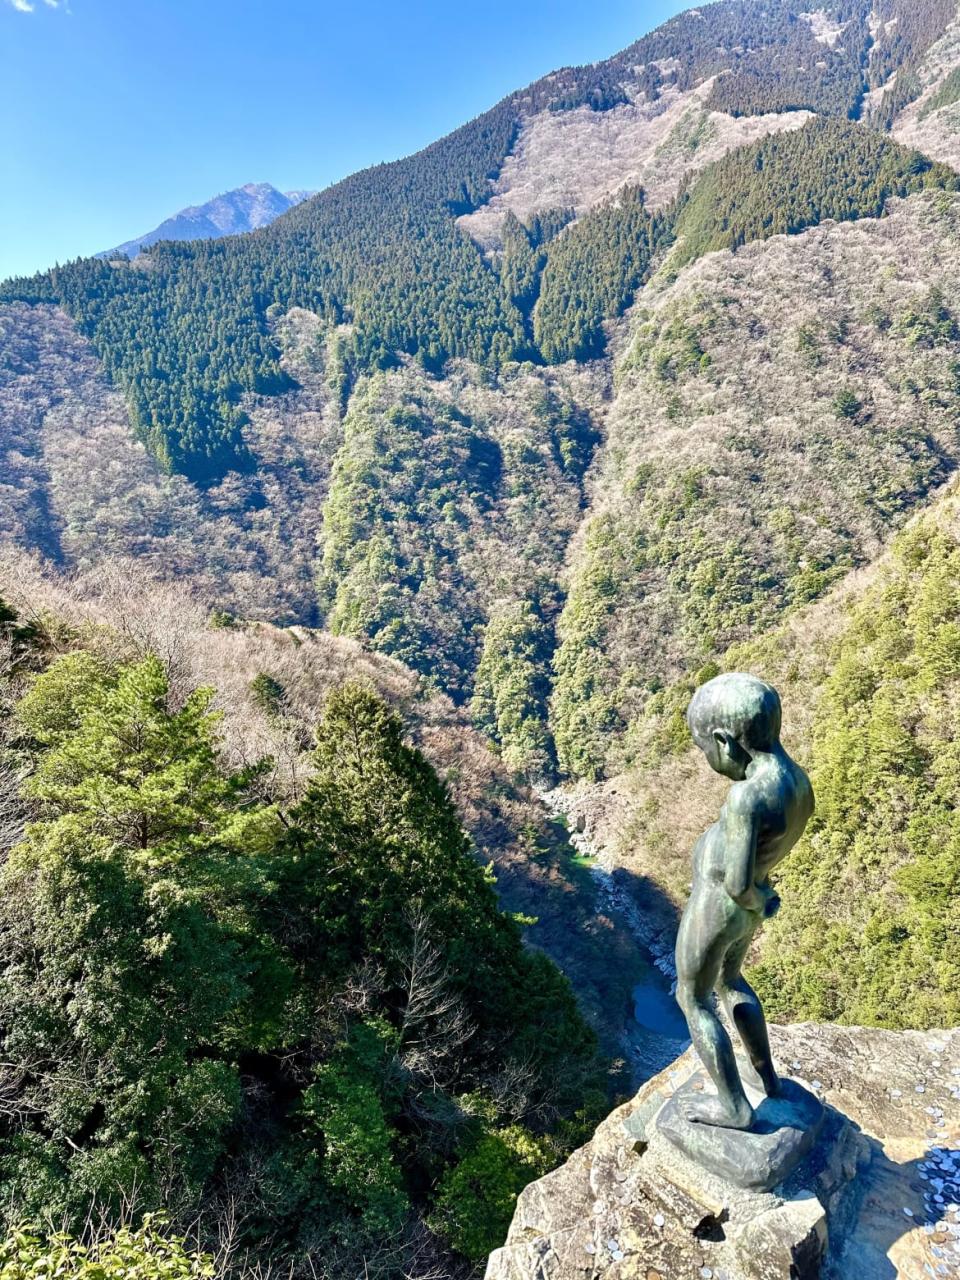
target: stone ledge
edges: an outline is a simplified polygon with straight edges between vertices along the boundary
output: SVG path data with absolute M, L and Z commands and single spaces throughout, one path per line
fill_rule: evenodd
M 941 1153 L 960 1144 L 960 1073 L 960 1033 L 901 1033 L 805 1024 L 770 1029 L 776 1060 L 826 1103 L 823 1134 L 788 1180 L 772 1192 L 738 1188 L 697 1168 L 656 1129 L 655 1117 L 678 1086 L 697 1069 L 689 1051 L 600 1125 L 592 1140 L 562 1167 L 523 1191 L 506 1245 L 490 1257 L 487 1280 L 707 1280 L 778 1280 L 790 1274 L 834 1280 L 926 1280 L 960 1240 L 960 1220 L 929 1220 L 934 1184 L 954 1158 Z M 947 1274 L 959 1274 L 959 1247 Z

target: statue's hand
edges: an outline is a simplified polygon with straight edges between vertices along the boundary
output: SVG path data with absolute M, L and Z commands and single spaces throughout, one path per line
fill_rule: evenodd
M 765 919 L 772 919 L 779 911 L 781 904 L 781 897 L 771 888 L 767 887 L 765 891 L 765 899 L 763 907 L 763 915 Z

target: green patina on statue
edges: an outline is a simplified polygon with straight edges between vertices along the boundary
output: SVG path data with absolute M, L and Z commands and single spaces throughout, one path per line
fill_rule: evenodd
M 676 949 L 677 997 L 686 1017 L 694 1046 L 716 1088 L 716 1095 L 691 1093 L 677 1099 L 680 1110 L 688 1122 L 734 1129 L 750 1129 L 755 1112 L 744 1090 L 732 1042 L 715 1008 L 714 995 L 718 996 L 769 1098 L 782 1090 L 772 1060 L 761 1002 L 741 974 L 742 964 L 759 924 L 777 912 L 781 901 L 769 884 L 768 875 L 798 841 L 814 809 L 813 791 L 807 776 L 780 744 L 781 708 L 779 696 L 771 686 L 748 674 L 732 673 L 719 676 L 697 690 L 686 716 L 693 739 L 715 771 L 735 781 L 717 820 L 695 846 L 692 893 L 681 921 Z

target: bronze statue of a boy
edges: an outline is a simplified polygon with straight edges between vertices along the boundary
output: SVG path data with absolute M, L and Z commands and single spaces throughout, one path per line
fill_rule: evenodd
M 777 692 L 765 682 L 744 673 L 723 674 L 700 687 L 691 702 L 686 717 L 693 738 L 714 770 L 734 781 L 717 821 L 700 838 L 694 850 L 693 889 L 681 921 L 676 950 L 678 980 L 677 997 L 686 1017 L 693 1044 L 717 1089 L 717 1096 L 691 1094 L 678 1101 L 687 1121 L 736 1129 L 749 1129 L 755 1115 L 743 1087 L 731 1040 L 715 1009 L 714 994 L 719 997 L 768 1096 L 776 1096 L 781 1086 L 771 1058 L 767 1029 L 760 1001 L 741 973 L 741 966 L 759 924 L 776 913 L 781 901 L 767 880 L 771 871 L 798 841 L 814 809 L 813 791 L 805 772 L 790 758 L 780 743 L 781 705 Z

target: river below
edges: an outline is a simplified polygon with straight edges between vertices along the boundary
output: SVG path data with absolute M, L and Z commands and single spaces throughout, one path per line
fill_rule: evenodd
M 548 809 L 567 823 L 569 843 L 588 866 L 597 891 L 597 910 L 622 918 L 639 947 L 637 980 L 632 990 L 632 1009 L 624 1010 L 623 1044 L 629 1058 L 635 1083 L 640 1084 L 665 1068 L 690 1045 L 686 1022 L 675 998 L 675 971 L 673 961 L 673 940 L 654 939 L 640 905 L 618 884 L 613 871 L 587 833 L 570 829 L 567 807 L 568 798 L 561 789 L 539 793 Z

